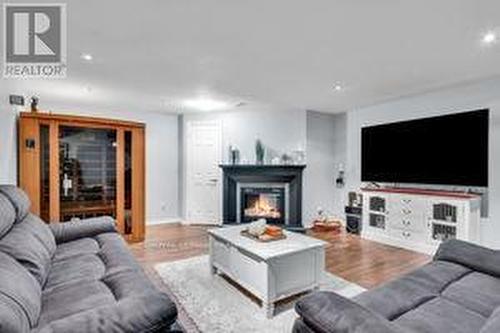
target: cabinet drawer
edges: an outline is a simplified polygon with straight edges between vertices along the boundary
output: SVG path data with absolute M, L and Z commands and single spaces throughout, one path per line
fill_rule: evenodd
M 389 231 L 389 235 L 392 237 L 402 240 L 413 242 L 425 242 L 426 238 L 426 234 L 423 232 L 417 232 L 409 230 L 393 229 Z
M 400 198 L 395 198 L 391 203 L 389 211 L 391 216 L 402 218 L 417 218 L 422 217 L 425 209 L 425 201 L 421 200 L 421 199 L 408 196 L 404 196 Z
M 421 218 L 410 216 L 399 216 L 395 217 L 391 216 L 389 221 L 391 228 L 395 228 L 397 229 L 418 232 L 424 232 L 426 227 L 425 221 Z

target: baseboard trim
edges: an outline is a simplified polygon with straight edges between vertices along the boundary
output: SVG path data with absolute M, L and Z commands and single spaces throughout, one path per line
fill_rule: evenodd
M 178 218 L 166 218 L 168 219 L 152 220 L 147 220 L 146 225 L 147 226 L 155 225 L 168 224 L 174 224 L 179 223 L 179 224 L 183 222 L 182 219 Z
M 222 226 L 223 224 L 222 222 L 214 223 L 213 224 L 209 223 L 203 223 L 181 219 L 180 222 L 182 225 L 193 226 Z

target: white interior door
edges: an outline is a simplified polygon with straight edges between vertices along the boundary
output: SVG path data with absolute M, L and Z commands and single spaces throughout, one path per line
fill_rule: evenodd
M 220 224 L 221 172 L 219 166 L 221 159 L 221 126 L 219 122 L 209 121 L 195 121 L 187 123 L 187 140 L 186 199 L 186 219 L 188 223 L 205 224 Z

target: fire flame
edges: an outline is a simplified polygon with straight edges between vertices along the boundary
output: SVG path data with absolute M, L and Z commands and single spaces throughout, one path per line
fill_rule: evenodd
M 245 215 L 253 217 L 261 217 L 276 218 L 280 218 L 281 214 L 277 206 L 276 200 L 273 200 L 263 195 L 259 195 L 259 199 L 255 200 L 252 206 L 245 209 L 244 211 Z

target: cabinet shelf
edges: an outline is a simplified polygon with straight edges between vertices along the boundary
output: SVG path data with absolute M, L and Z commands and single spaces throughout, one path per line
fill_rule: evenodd
M 452 222 L 437 220 L 430 220 L 428 221 L 432 224 L 438 225 L 442 225 L 456 227 L 457 225 L 457 223 L 456 222 Z
M 373 214 L 385 216 L 388 214 L 385 212 L 375 211 L 371 211 L 370 209 L 369 214 Z

